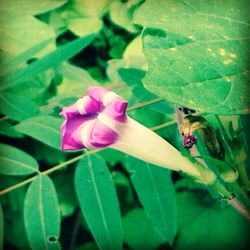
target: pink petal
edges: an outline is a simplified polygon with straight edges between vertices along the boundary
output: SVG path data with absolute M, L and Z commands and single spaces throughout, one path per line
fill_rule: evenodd
M 94 148 L 100 148 L 108 146 L 112 144 L 117 140 L 118 136 L 114 131 L 105 125 L 99 120 L 97 119 L 93 126 L 91 132 L 90 130 L 88 141 L 89 139 L 89 144 Z

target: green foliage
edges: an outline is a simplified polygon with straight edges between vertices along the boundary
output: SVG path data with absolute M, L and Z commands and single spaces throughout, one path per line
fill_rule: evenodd
M 171 179 L 170 175 L 170 171 L 161 168 L 147 163 L 131 157 L 128 157 L 128 168 L 132 175 L 131 179 L 136 191 L 148 217 L 152 220 L 157 230 L 163 238 L 171 244 L 172 244 L 176 233 L 176 210 L 174 188 Z
M 249 19 L 248 1 L 230 0 L 226 1 L 130 0 L 9 0 L 0 2 L 1 41 L 0 46 L 0 184 L 0 249 L 74 249 L 78 250 L 109 249 L 145 250 L 168 249 L 175 250 L 198 249 L 247 249 L 250 224 L 240 213 L 249 205 L 248 196 L 250 188 L 249 175 L 249 96 Z M 127 115 L 153 130 L 180 150 L 206 162 L 207 166 L 215 172 L 217 179 L 233 196 L 232 200 L 222 199 L 221 194 L 212 187 L 202 185 L 184 176 L 133 158 L 111 148 L 69 152 L 61 151 L 61 126 L 64 118 L 58 116 L 63 107 L 71 105 L 79 98 L 85 95 L 89 86 L 105 86 L 129 102 Z M 196 110 L 191 116 L 206 118 L 212 130 L 196 127 L 197 123 L 190 124 L 184 129 L 180 124 L 185 112 L 179 112 L 179 105 Z M 190 151 L 183 149 L 181 132 L 197 137 L 197 143 Z M 237 181 L 227 181 L 225 175 L 232 172 Z
M 38 175 L 32 183 L 28 189 L 25 199 L 24 208 L 24 216 L 25 226 L 29 242 L 32 249 L 60 249 L 60 244 L 58 240 L 60 232 L 60 217 L 56 192 L 53 184 L 51 180 L 48 176 Z
M 38 164 L 36 160 L 34 158 L 23 151 L 14 147 L 10 146 L 6 144 L 0 144 L 0 166 L 1 164 L 0 172 L 1 174 L 10 175 L 27 175 L 38 172 Z
M 217 1 L 195 1 L 179 2 L 174 0 L 168 1 L 159 1 L 149 0 L 140 7 L 135 16 L 135 22 L 144 26 L 145 28 L 142 35 L 143 41 L 144 52 L 147 57 L 149 69 L 143 81 L 147 89 L 158 95 L 163 96 L 172 102 L 181 104 L 194 109 L 219 114 L 244 114 L 249 113 L 249 99 L 247 94 L 249 90 L 248 84 L 249 78 L 249 60 L 246 56 L 249 50 L 248 46 L 249 40 L 247 29 L 249 25 L 249 20 L 245 7 L 248 1 L 243 1 L 239 2 L 235 0 L 228 1 L 227 5 L 225 6 Z
M 4 220 L 2 208 L 1 203 L 0 204 L 0 250 L 4 249 L 3 248 L 3 242 L 4 236 L 3 238 L 4 234 Z
M 180 250 L 183 249 L 191 249 L 199 246 L 199 249 L 203 250 L 221 249 L 225 248 L 230 249 L 244 249 L 248 243 L 249 226 L 249 221 L 247 221 L 231 207 L 227 207 L 223 209 L 219 208 L 218 204 L 211 202 L 211 197 L 198 197 L 194 193 L 186 192 L 177 194 L 177 199 L 179 219 L 179 225 L 180 233 L 176 243 L 176 249 Z
M 83 214 L 94 237 L 100 249 L 113 249 L 115 250 L 122 249 L 121 215 L 120 214 L 118 202 L 112 178 L 104 161 L 101 157 L 94 155 L 87 155 L 78 163 L 75 178 L 75 187 L 77 195 Z
M 20 95 L 16 95 L 11 93 L 3 92 L 0 96 L 0 105 L 2 108 L 1 110 L 3 114 L 15 120 L 20 121 L 33 116 L 37 114 L 38 112 L 38 106 L 32 101 Z
M 17 0 L 11 0 L 7 2 L 1 2 L 1 12 L 0 10 L 2 36 L 1 37 L 1 44 L 2 50 L 11 54 L 18 54 L 22 52 L 28 48 L 32 47 L 40 42 L 54 37 L 54 32 L 52 28 L 39 20 L 34 16 L 54 9 L 62 5 L 67 1 L 61 0 L 52 1 L 48 0 L 44 1 L 40 0 L 39 1 L 25 0 L 18 1 L 18 15 L 17 12 Z M 49 50 L 54 46 L 50 46 Z M 36 34 L 34 37 L 34 33 Z
M 62 123 L 62 119 L 51 116 L 46 115 L 43 115 L 39 116 L 35 116 L 24 121 L 15 126 L 15 129 L 19 132 L 25 135 L 29 136 L 50 146 L 57 149 L 60 149 L 60 139 L 61 141 L 60 127 Z
M 147 217 L 143 209 L 134 209 L 126 215 L 123 219 L 124 240 L 128 245 L 132 247 L 132 249 L 138 250 L 143 249 L 148 250 L 157 249 L 157 247 L 161 244 L 165 242 L 157 232 L 154 227 L 151 220 Z
M 5 89 L 16 85 L 29 80 L 38 74 L 43 72 L 48 69 L 56 66 L 63 61 L 67 60 L 68 59 L 76 54 L 89 44 L 92 40 L 93 40 L 94 36 L 93 34 L 88 36 L 76 39 L 73 41 L 63 46 L 48 54 L 40 59 L 29 65 L 23 69 L 19 70 L 11 75 L 9 78 L 5 79 L 4 85 L 0 88 L 1 89 Z

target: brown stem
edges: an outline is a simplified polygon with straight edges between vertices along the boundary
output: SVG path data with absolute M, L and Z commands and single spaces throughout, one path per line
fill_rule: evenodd
M 249 211 L 245 208 L 246 207 L 242 205 L 244 204 L 241 204 L 236 198 L 232 198 L 234 199 L 229 200 L 229 204 L 233 206 L 237 211 L 245 217 L 250 220 L 250 215 Z

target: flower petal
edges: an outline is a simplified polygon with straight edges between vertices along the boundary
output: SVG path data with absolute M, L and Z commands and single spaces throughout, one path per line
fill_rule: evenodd
M 79 113 L 82 115 L 98 112 L 101 110 L 101 103 L 96 100 L 93 98 L 89 96 L 85 96 L 82 98 L 78 99 L 76 103 L 76 107 Z
M 88 121 L 94 119 L 97 115 L 92 113 L 93 114 L 83 116 L 79 113 L 77 108 L 75 104 L 71 105 L 71 106 L 64 108 L 60 114 L 62 114 L 65 118 L 65 120 L 61 127 L 62 133 L 62 140 L 61 145 L 63 150 L 76 150 L 81 149 L 85 147 L 82 142 L 80 135 L 79 136 L 81 126 Z
M 88 90 L 88 96 L 92 97 L 92 98 L 101 103 L 103 102 L 103 98 L 106 93 L 108 93 L 108 92 L 105 88 L 101 87 L 97 87 L 99 86 L 95 87 L 90 87 Z
M 126 111 L 128 103 L 126 101 L 122 100 L 118 97 L 116 97 L 112 102 L 112 103 L 105 108 L 102 113 L 103 114 L 104 114 L 110 118 L 116 121 L 116 122 L 120 122 L 124 123 L 125 122 L 127 118 Z
M 104 124 L 99 120 L 97 119 L 93 125 L 91 131 L 89 132 L 89 136 L 88 141 L 92 148 L 100 148 L 108 146 L 112 144 L 117 140 L 118 136 L 118 134 L 113 130 Z

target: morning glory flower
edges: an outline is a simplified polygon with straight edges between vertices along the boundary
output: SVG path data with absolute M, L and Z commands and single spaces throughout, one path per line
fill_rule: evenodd
M 185 157 L 174 147 L 154 132 L 129 117 L 126 113 L 128 103 L 115 93 L 102 87 L 92 87 L 88 89 L 88 94 L 82 98 L 78 99 L 75 103 L 68 107 L 64 107 L 61 113 L 65 118 L 61 128 L 62 132 L 62 150 L 77 150 L 85 148 L 94 149 L 109 147 L 133 156 L 149 163 L 173 170 L 184 172 L 199 179 L 201 174 L 197 168 L 189 159 Z

